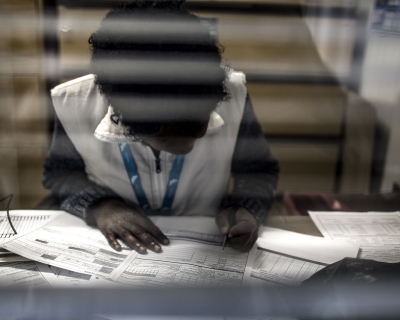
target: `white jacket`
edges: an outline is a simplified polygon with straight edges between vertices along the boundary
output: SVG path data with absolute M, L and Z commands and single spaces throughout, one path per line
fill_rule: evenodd
M 89 179 L 99 185 L 110 189 L 123 198 L 127 203 L 138 204 L 137 200 L 127 175 L 117 143 L 112 143 L 122 141 L 124 137 L 120 128 L 110 120 L 110 114 L 109 103 L 102 96 L 94 83 L 94 75 L 88 75 L 60 85 L 56 87 L 51 91 L 53 102 L 57 115 L 70 139 L 85 163 L 85 169 Z M 231 168 L 231 163 L 239 128 L 243 113 L 247 93 L 244 74 L 239 72 L 231 72 L 227 86 L 230 96 L 230 100 L 221 102 L 211 116 L 206 135 L 200 139 L 196 140 L 193 150 L 186 155 L 177 190 L 170 214 L 175 215 L 201 215 L 214 216 L 219 212 L 222 201 L 227 192 Z M 162 173 L 156 173 L 155 162 L 155 157 L 151 149 L 139 143 L 131 143 L 130 147 L 138 169 L 142 184 L 148 200 L 153 209 L 159 209 L 162 203 L 175 155 L 160 151 Z

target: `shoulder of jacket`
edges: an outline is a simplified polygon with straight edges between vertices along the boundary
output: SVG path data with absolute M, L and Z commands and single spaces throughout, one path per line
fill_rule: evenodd
M 230 95 L 244 94 L 243 93 L 243 92 L 247 93 L 246 84 L 246 77 L 244 73 L 243 72 L 239 72 L 232 69 L 228 69 L 227 72 L 227 80 L 225 84 L 228 91 Z
M 94 81 L 95 77 L 93 74 L 89 74 L 69 81 L 61 84 L 57 86 L 51 90 L 51 95 L 54 96 L 59 96 L 67 93 L 69 94 L 73 94 L 86 93 L 89 91 L 94 89 L 95 87 Z
M 244 73 L 239 71 L 236 71 L 232 69 L 229 69 L 228 72 L 228 83 L 231 84 L 239 86 L 245 86 L 246 82 L 246 77 Z
M 228 94 L 232 97 L 240 97 L 247 94 L 246 81 L 246 77 L 244 73 L 242 72 L 234 71 L 233 69 L 229 69 L 227 73 L 227 79 L 226 84 L 225 84 L 228 91 Z

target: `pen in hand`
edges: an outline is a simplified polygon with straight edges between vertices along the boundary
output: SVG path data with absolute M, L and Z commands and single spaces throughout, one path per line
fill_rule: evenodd
M 236 206 L 233 206 L 231 209 L 230 213 L 229 211 L 228 217 L 229 227 L 227 232 L 224 238 L 222 246 L 222 251 L 224 251 L 228 238 L 230 228 L 232 227 L 235 222 L 235 215 L 237 210 Z

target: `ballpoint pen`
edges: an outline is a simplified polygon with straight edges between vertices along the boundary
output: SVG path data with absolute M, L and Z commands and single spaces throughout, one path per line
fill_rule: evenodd
M 222 251 L 224 251 L 227 241 L 230 228 L 231 228 L 235 221 L 235 216 L 237 209 L 236 205 L 231 208 L 231 210 L 228 215 L 229 228 L 226 235 L 225 235 L 222 246 Z

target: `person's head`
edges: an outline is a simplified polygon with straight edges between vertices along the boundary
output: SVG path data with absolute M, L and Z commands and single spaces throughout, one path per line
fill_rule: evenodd
M 100 28 L 89 39 L 92 50 L 91 68 L 96 77 L 96 83 L 100 91 L 108 100 L 116 113 L 114 119 L 119 119 L 129 130 L 129 134 L 158 150 L 162 150 L 177 154 L 190 153 L 196 139 L 201 137 L 205 134 L 210 115 L 220 101 L 224 100 L 227 96 L 225 85 L 226 71 L 221 65 L 221 51 L 211 34 L 208 26 L 196 16 L 188 12 L 183 5 L 183 1 L 138 0 L 127 4 L 121 4 L 109 12 L 102 21 Z

